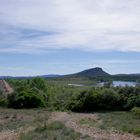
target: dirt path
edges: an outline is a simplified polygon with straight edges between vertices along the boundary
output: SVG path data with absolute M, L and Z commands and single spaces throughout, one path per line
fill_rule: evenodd
M 20 127 L 20 128 L 16 130 L 12 130 L 0 132 L 0 140 L 19 140 L 19 137 L 20 133 L 26 133 L 35 129 L 35 127 L 31 127 L 33 126 L 29 127 L 25 129 L 24 127 Z
M 119 132 L 113 131 L 113 130 L 109 132 L 104 130 L 96 129 L 98 128 L 91 127 L 87 125 L 82 125 L 77 122 L 80 121 L 80 120 L 85 118 L 92 119 L 93 119 L 95 122 L 98 118 L 97 114 L 92 114 L 76 113 L 71 113 L 69 114 L 65 112 L 53 112 L 51 116 L 51 120 L 49 121 L 59 121 L 63 122 L 66 126 L 73 129 L 77 132 L 79 132 L 83 134 L 84 135 L 89 135 L 89 136 L 94 138 L 96 140 L 140 140 L 140 138 L 133 136 L 135 135 L 127 134 L 120 134 Z
M 18 139 L 17 134 L 15 131 L 2 131 L 4 132 L 0 132 L 0 140 L 17 140 Z

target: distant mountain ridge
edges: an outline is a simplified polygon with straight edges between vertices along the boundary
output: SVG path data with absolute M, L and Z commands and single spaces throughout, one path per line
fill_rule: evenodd
M 101 80 L 118 80 L 133 81 L 139 80 L 140 82 L 140 73 L 126 74 L 120 74 L 112 75 L 106 72 L 101 68 L 100 67 L 96 67 L 94 68 L 88 69 L 77 73 L 64 75 L 60 75 L 54 74 L 45 75 L 29 76 L 18 76 L 20 77 L 16 76 L 18 77 L 14 76 L 16 77 L 8 76 L 0 76 L 0 79 L 25 79 L 38 77 L 45 78 L 62 78 L 60 79 L 67 78 L 86 78 Z
M 38 77 L 45 78 L 51 78 L 56 77 L 60 77 L 61 75 L 54 74 L 50 74 L 48 75 L 44 75 L 30 76 L 0 76 L 0 79 L 25 79 Z

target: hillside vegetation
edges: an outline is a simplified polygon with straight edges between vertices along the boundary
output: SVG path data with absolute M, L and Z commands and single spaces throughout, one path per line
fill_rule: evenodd
M 1 93 L 0 102 L 1 106 L 5 106 L 12 108 L 30 108 L 47 107 L 51 109 L 58 110 L 68 110 L 81 112 L 102 111 L 106 111 L 106 110 L 110 111 L 123 110 L 128 111 L 132 109 L 134 107 L 140 107 L 140 88 L 139 86 L 135 87 L 113 87 L 109 88 L 105 87 L 94 87 L 84 86 L 80 87 L 68 86 L 67 84 L 61 83 L 59 83 L 59 81 L 52 82 L 54 81 L 48 81 L 44 79 L 40 78 L 32 78 L 34 79 L 20 80 L 9 80 L 10 85 L 14 88 L 14 93 L 10 94 L 6 96 L 2 94 Z
M 96 81 L 88 80 L 84 81 L 78 80 L 78 82 L 83 82 L 85 86 L 80 86 L 76 87 L 67 85 L 71 81 L 48 79 L 38 78 L 22 79 L 18 80 L 14 79 L 8 79 L 7 81 L 12 88 L 15 89 L 13 93 L 8 95 L 1 93 L 0 98 L 0 106 L 6 109 L 2 109 L 0 117 L 4 119 L 0 123 L 1 128 L 0 136 L 4 135 L 3 130 L 6 134 L 8 133 L 6 129 L 15 131 L 14 134 L 20 138 L 17 139 L 31 139 L 35 140 L 37 138 L 45 139 L 48 138 L 51 140 L 51 138 L 60 140 L 60 138 L 68 140 L 75 139 L 75 140 L 80 139 L 94 139 L 98 138 L 103 139 L 111 139 L 112 135 L 117 136 L 119 140 L 121 137 L 129 140 L 134 139 L 135 136 L 126 133 L 131 133 L 135 135 L 140 136 L 140 126 L 139 128 L 140 120 L 139 116 L 140 112 L 140 88 L 138 85 L 135 87 L 99 87 L 89 86 L 89 82 L 94 82 Z M 37 121 L 36 120 L 41 114 L 45 117 L 45 119 Z M 27 127 L 27 132 L 22 133 L 18 130 L 22 128 L 25 131 Z M 23 110 L 19 110 L 7 109 L 9 108 L 20 109 L 25 109 Z M 33 114 L 25 116 L 31 111 Z M 35 123 L 32 124 L 31 117 L 33 121 L 35 119 Z M 59 113 L 54 111 L 64 111 Z M 88 112 L 89 116 L 87 118 L 86 115 Z M 100 137 L 99 133 L 102 133 L 101 138 Z M 11 112 L 12 116 L 13 117 L 9 117 Z M 90 132 L 94 130 L 94 134 Z M 31 110 L 24 110 L 26 109 L 33 109 Z M 6 116 L 3 114 L 7 114 Z M 94 116 L 93 118 L 90 116 Z M 71 113 L 64 113 L 69 112 Z M 53 120 L 52 122 L 51 117 Z

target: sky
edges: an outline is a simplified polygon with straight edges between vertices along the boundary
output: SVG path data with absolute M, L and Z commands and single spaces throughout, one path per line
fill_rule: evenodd
M 78 72 L 88 68 L 101 67 L 110 74 L 127 73 L 140 73 L 140 4 L 140 0 L 67 0 L 0 0 L 0 71 L 0 75 L 21 76 L 43 75 L 50 74 L 66 74 Z

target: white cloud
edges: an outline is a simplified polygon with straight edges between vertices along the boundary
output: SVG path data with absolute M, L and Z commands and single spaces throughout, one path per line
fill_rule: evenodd
M 53 49 L 79 49 L 85 51 L 108 51 L 112 50 L 119 51 L 136 51 L 140 52 L 140 10 L 139 8 L 140 4 L 140 0 L 93 0 L 52 0 L 54 1 L 46 0 L 0 0 L 1 3 L 0 8 L 0 48 L 0 52 L 12 52 L 33 53 L 40 52 L 49 51 Z M 29 38 L 28 34 L 32 34 Z M 24 32 L 25 29 L 28 32 Z

